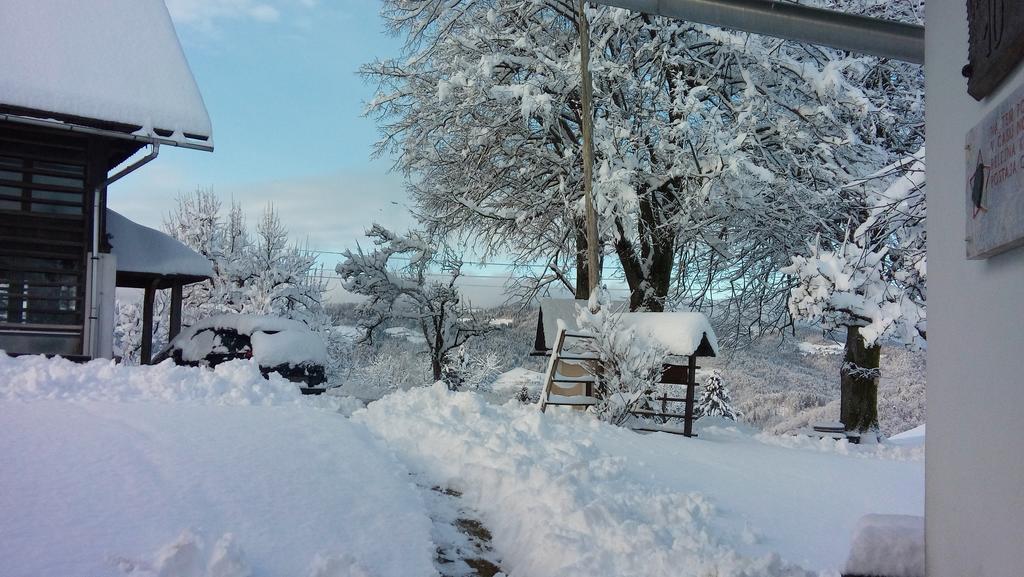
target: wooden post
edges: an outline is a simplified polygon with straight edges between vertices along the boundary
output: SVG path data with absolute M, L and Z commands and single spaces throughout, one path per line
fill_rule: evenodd
M 181 320 L 183 293 L 183 288 L 181 284 L 176 284 L 171 287 L 171 301 L 168 336 L 169 341 L 179 334 L 181 329 Z
M 156 286 L 156 280 L 144 289 L 142 335 L 142 339 L 140 353 L 140 365 L 147 365 L 151 363 L 152 354 L 153 321 Z
M 694 409 L 696 359 L 696 354 L 691 354 L 688 358 L 687 382 L 684 425 L 684 436 L 690 437 L 694 436 L 692 432 Z
M 593 198 L 593 121 L 592 98 L 592 79 L 589 71 L 590 49 L 589 25 L 585 12 L 585 0 L 578 0 L 578 27 L 580 42 L 581 74 L 581 125 L 583 141 L 583 178 L 585 205 L 589 288 L 592 296 L 598 288 L 600 272 L 597 219 Z

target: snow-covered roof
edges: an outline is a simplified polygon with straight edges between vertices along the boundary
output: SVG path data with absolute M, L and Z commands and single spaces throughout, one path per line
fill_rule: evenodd
M 211 146 L 212 127 L 204 102 L 189 67 L 163 0 L 4 0 L 0 5 L 0 49 L 4 62 L 0 69 L 0 104 L 51 114 L 58 120 L 74 117 L 141 127 L 135 134 L 150 137 L 164 137 L 156 131 L 169 131 L 171 140 L 197 139 Z
M 717 338 L 707 318 L 702 312 L 640 312 L 638 313 L 622 313 L 619 317 L 620 326 L 625 329 L 632 329 L 637 338 L 652 346 L 657 346 L 670 355 L 688 356 L 696 353 L 705 341 L 712 351 L 708 356 L 716 356 L 718 349 Z
M 112 247 L 111 252 L 117 256 L 117 271 L 122 272 L 169 276 L 200 277 L 210 278 L 214 273 L 209 260 L 175 239 L 161 232 L 134 222 L 112 210 L 107 209 L 107 230 Z
M 716 336 L 706 316 L 698 312 L 663 312 L 659 313 L 643 312 L 625 312 L 627 303 L 611 303 L 612 312 L 617 314 L 619 323 L 622 328 L 632 330 L 637 337 L 652 346 L 657 346 L 671 355 L 688 356 L 696 353 L 703 343 L 708 343 L 702 354 L 706 354 L 709 347 L 712 356 L 717 355 L 718 347 Z M 551 349 L 560 321 L 570 330 L 579 329 L 578 317 L 588 306 L 588 301 L 569 299 L 543 299 L 541 303 L 541 316 L 545 348 Z

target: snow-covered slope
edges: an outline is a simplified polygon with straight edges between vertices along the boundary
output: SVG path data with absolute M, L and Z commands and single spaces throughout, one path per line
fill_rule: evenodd
M 760 435 L 713 420 L 703 420 L 699 438 L 688 439 L 662 434 L 645 436 L 599 423 L 588 415 L 537 411 L 534 406 L 492 406 L 474 393 L 450 393 L 443 385 L 392 394 L 353 416 L 383 438 L 412 469 L 464 493 L 491 528 L 505 570 L 516 576 L 673 576 L 738 575 L 765 577 L 809 574 L 804 569 L 835 575 L 845 562 L 854 525 L 866 513 L 923 514 L 923 447 L 855 447 L 844 442 L 800 440 Z
M 0 547 L 0 574 L 14 576 L 245 577 L 434 576 L 431 525 L 418 491 L 410 485 L 407 471 L 364 429 L 332 411 L 315 408 L 332 400 L 325 398 L 307 402 L 292 384 L 275 377 L 264 381 L 254 363 L 236 361 L 219 366 L 216 371 L 164 365 L 153 367 L 118 367 L 100 360 L 81 366 L 64 361 L 35 358 L 10 359 L 0 354 Z

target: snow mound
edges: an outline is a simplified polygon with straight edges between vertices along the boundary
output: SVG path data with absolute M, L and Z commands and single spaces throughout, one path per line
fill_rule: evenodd
M 223 405 L 264 405 L 307 404 L 319 402 L 302 396 L 297 386 L 275 374 L 264 380 L 255 362 L 238 360 L 220 364 L 213 370 L 177 366 L 170 360 L 154 366 L 130 367 L 101 359 L 78 365 L 65 359 L 36 356 L 9 357 L 0 353 L 0 400 L 32 401 L 53 399 L 78 401 L 154 402 Z
M 435 575 L 430 520 L 420 494 L 410 483 L 408 472 L 362 427 L 337 414 L 301 406 L 229 406 L 159 403 L 41 400 L 25 402 L 0 400 L 0 417 L 4 430 L 0 443 L 0 555 L 3 576 L 127 577 L 402 577 Z M 129 369 L 155 380 L 165 375 L 133 367 Z M 264 382 L 257 372 L 249 372 L 253 384 Z M 87 378 L 100 376 L 83 366 Z M 193 369 L 193 377 L 213 372 Z
M 873 514 L 864 516 L 857 525 L 852 542 L 850 555 L 844 573 L 854 575 L 884 575 L 888 577 L 925 577 L 925 531 L 924 518 L 919 516 L 899 515 L 881 515 Z
M 923 443 L 926 438 L 926 424 L 922 424 L 914 428 L 892 436 L 887 440 L 903 444 L 908 444 Z
M 539 372 L 520 367 L 516 367 L 497 376 L 490 387 L 493 392 L 509 396 L 519 392 L 525 385 L 529 392 L 539 394 L 543 386 L 544 374 Z
M 801 434 L 789 435 L 775 435 L 767 433 L 760 433 L 755 435 L 756 439 L 765 444 L 782 447 L 838 454 L 867 459 L 881 459 L 903 461 L 923 461 L 925 457 L 924 446 L 918 443 L 909 443 L 891 442 L 892 439 L 877 443 L 854 444 L 846 438 L 831 438 L 807 428 Z

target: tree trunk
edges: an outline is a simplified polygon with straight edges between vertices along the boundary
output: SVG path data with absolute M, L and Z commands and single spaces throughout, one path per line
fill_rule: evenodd
M 576 227 L 576 278 L 575 299 L 589 299 L 591 288 L 589 282 L 588 249 L 587 236 L 584 223 L 580 220 Z
M 841 371 L 841 419 L 847 431 L 861 433 L 879 430 L 878 418 L 877 400 L 879 377 L 880 345 L 868 347 L 856 326 L 848 326 L 844 362 Z
M 433 381 L 436 382 L 442 380 L 442 368 L 443 366 L 442 359 L 432 355 L 431 358 L 431 365 L 433 376 Z

